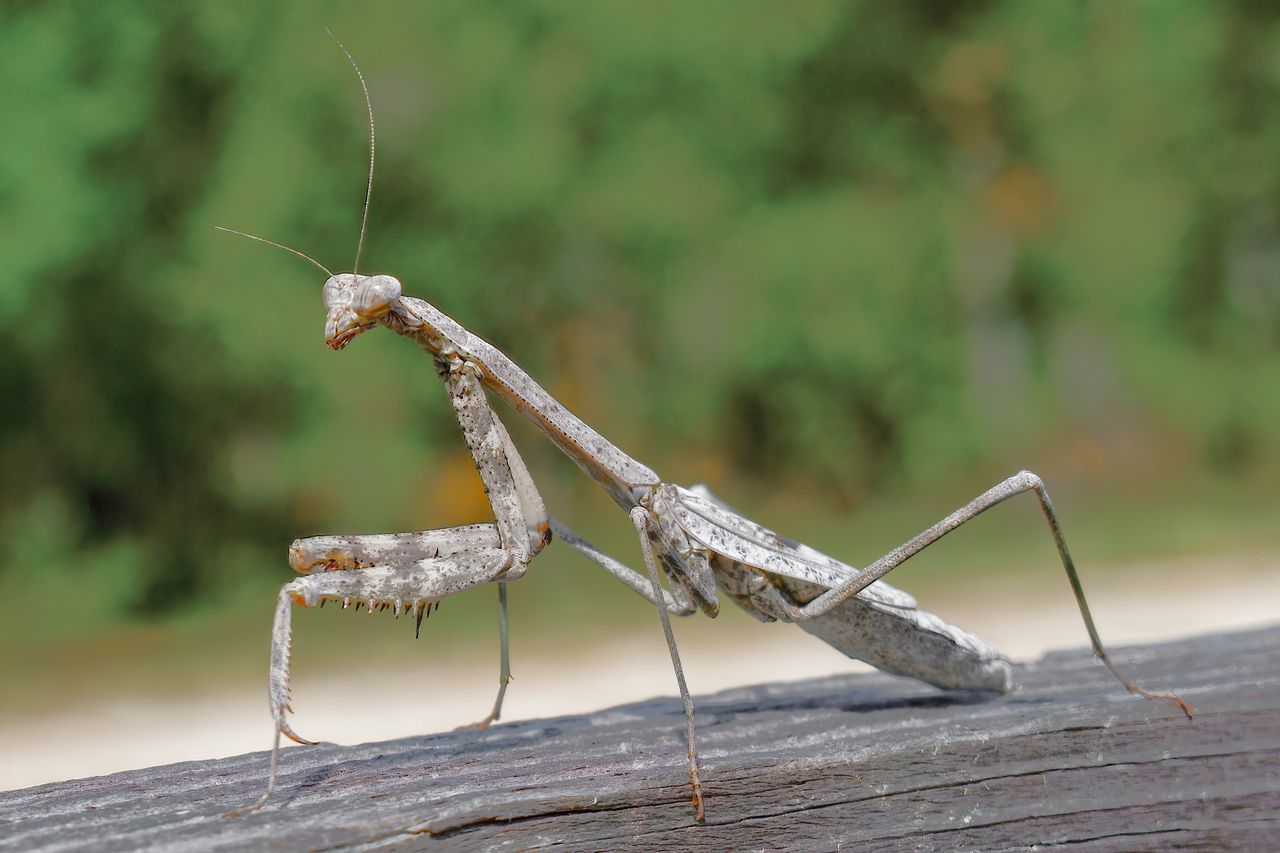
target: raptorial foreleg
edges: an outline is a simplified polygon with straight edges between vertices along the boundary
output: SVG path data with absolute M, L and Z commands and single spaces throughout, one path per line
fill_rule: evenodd
M 327 602 L 340 602 L 342 607 L 366 607 L 369 612 L 390 608 L 397 616 L 411 612 L 420 620 L 427 609 L 446 597 L 497 579 L 510 567 L 510 553 L 500 548 L 482 548 L 424 560 L 402 567 L 377 566 L 366 568 L 318 572 L 294 580 L 283 587 L 278 596 L 273 625 L 269 682 L 269 697 L 275 730 L 267 789 L 255 804 L 235 814 L 241 814 L 258 809 L 265 804 L 275 790 L 278 771 L 281 734 L 303 744 L 313 743 L 297 735 L 288 724 L 287 714 L 291 712 L 289 681 L 291 649 L 291 606 L 315 607 Z
M 502 546 L 510 551 L 515 559 L 507 577 L 513 580 L 522 575 L 530 560 L 550 541 L 551 534 L 544 504 L 524 461 L 488 401 L 477 368 L 463 359 L 456 357 L 438 363 L 466 443 L 475 463 L 496 519 L 495 524 Z M 491 712 L 468 728 L 484 729 L 500 718 L 507 687 L 511 680 L 506 583 L 498 583 L 500 660 L 499 687 Z

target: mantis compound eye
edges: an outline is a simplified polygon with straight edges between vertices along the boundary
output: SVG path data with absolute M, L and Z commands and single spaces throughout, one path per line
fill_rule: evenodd
M 342 307 L 350 304 L 352 294 L 355 284 L 355 275 L 345 273 L 332 276 L 325 282 L 322 292 L 324 304 L 327 309 Z
M 377 275 L 363 278 L 357 286 L 351 304 L 353 311 L 362 318 L 375 319 L 385 316 L 390 309 L 391 303 L 401 296 L 401 283 L 395 278 L 388 275 Z
M 348 273 L 331 276 L 323 286 L 323 296 L 327 311 L 325 339 L 327 344 L 335 350 L 343 348 L 350 340 L 374 326 L 389 313 L 392 302 L 399 297 L 401 291 L 399 282 L 391 276 L 361 276 Z

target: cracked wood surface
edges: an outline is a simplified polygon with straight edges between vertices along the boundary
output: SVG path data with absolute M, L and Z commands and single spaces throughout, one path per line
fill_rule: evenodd
M 1176 689 L 1198 709 L 1192 721 L 1170 706 L 1130 697 L 1084 649 L 1055 653 L 1015 669 L 1018 688 L 1008 696 L 941 691 L 906 679 L 862 674 L 740 689 L 695 698 L 708 821 L 694 825 L 688 797 L 679 701 L 669 697 L 579 716 L 498 725 L 486 732 L 449 733 L 350 747 L 323 745 L 284 752 L 279 793 L 263 811 L 233 820 L 222 813 L 253 802 L 265 780 L 267 752 L 159 767 L 0 793 L 0 851 L 280 849 L 598 850 L 901 849 L 1000 849 L 1058 845 L 1087 850 L 1280 849 L 1280 633 L 1280 627 L 1115 650 L 1115 660 L 1148 685 Z

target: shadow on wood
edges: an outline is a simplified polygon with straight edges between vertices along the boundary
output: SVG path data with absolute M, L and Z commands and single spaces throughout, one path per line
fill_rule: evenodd
M 0 794 L 0 850 L 255 849 L 559 849 L 563 850 L 814 849 L 993 849 L 1054 844 L 1089 850 L 1280 849 L 1280 627 L 1115 651 L 1115 659 L 1147 685 L 1174 688 L 1198 708 L 1190 722 L 1174 708 L 1132 697 L 1084 650 L 1055 653 L 1015 670 L 1019 688 L 1007 696 L 939 691 L 912 681 L 879 674 L 846 676 L 733 690 L 696 699 L 708 821 L 696 826 L 689 803 L 679 702 L 665 698 L 580 716 L 499 725 L 487 732 L 459 732 L 351 747 L 327 745 L 285 751 L 278 796 L 261 812 L 231 820 L 222 813 L 255 800 L 265 780 L 267 753 L 166 766 Z

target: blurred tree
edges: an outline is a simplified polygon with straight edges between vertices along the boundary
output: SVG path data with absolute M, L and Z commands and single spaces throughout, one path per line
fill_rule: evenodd
M 232 501 L 224 485 L 230 436 L 248 422 L 275 429 L 282 423 L 281 379 L 267 371 L 249 383 L 225 374 L 217 343 L 205 330 L 176 321 L 171 310 L 184 293 L 182 283 L 166 274 L 184 251 L 192 211 L 204 195 L 221 140 L 220 115 L 234 80 L 226 55 L 212 50 L 198 20 L 174 8 L 49 7 L 6 14 L 4 76 L 13 88 L 6 100 L 10 134 L 0 177 L 6 267 L 12 272 L 0 303 L 5 366 L 0 376 L 5 403 L 0 419 L 0 463 L 6 484 L 0 507 L 7 524 L 5 571 L 25 573 L 24 583 L 53 585 L 49 601 L 97 594 L 126 612 L 149 614 L 171 609 L 194 593 L 206 591 L 225 548 L 287 536 L 281 509 L 265 514 Z M 27 552 L 27 535 L 39 535 L 41 508 L 55 508 L 63 538 L 55 555 Z M 125 544 L 132 554 L 123 590 L 109 590 L 112 578 L 94 578 L 96 566 Z
M 907 490 L 966 467 L 1022 464 L 1007 453 L 1073 438 L 1120 475 L 1140 463 L 1117 429 L 1199 471 L 1274 467 L 1280 447 L 1277 340 L 1280 336 L 1279 26 L 1265 3 L 817 3 L 400 3 L 314 15 L 310 4 L 284 0 L 265 6 L 11 4 L 0 10 L 0 64 L 6 83 L 0 210 L 6 283 L 0 290 L 1 585 L 10 595 L 75 597 L 84 623 L 128 613 L 161 613 L 237 582 L 266 586 L 278 579 L 256 571 L 294 535 L 340 527 L 407 528 L 477 511 L 476 495 L 458 497 L 466 467 L 441 394 L 419 352 L 376 340 L 329 360 L 319 350 L 318 280 L 296 260 L 211 233 L 215 221 L 260 232 L 345 267 L 358 224 L 365 139 L 358 87 L 319 27 L 332 24 L 365 66 L 379 120 L 379 167 L 366 258 L 509 352 L 608 435 L 676 478 L 735 477 L 847 507 L 898 482 Z

